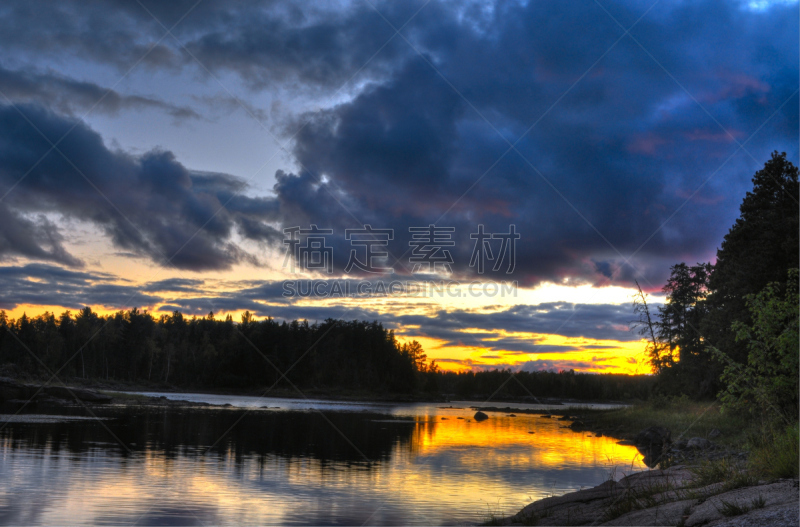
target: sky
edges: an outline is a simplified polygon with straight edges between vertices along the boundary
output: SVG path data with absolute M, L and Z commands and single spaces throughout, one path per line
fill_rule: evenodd
M 178 310 L 189 316 L 252 314 L 282 320 L 379 320 L 402 341 L 418 340 L 443 369 L 571 369 L 594 372 L 647 373 L 640 334 L 630 330 L 637 281 L 656 307 L 671 265 L 712 261 L 756 172 L 776 150 L 798 161 L 798 3 L 794 1 L 478 1 L 226 2 L 216 1 L 4 1 L 0 19 L 0 307 L 13 317 L 91 307 L 102 314 L 137 307 L 158 316 Z

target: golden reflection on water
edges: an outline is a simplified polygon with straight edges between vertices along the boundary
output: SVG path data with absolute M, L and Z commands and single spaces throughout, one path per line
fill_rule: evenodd
M 418 417 L 406 426 L 414 427 L 408 441 L 397 440 L 386 460 L 369 462 L 324 461 L 317 458 L 251 454 L 237 457 L 232 450 L 211 455 L 188 453 L 171 454 L 148 448 L 125 460 L 97 447 L 77 456 L 65 450 L 21 450 L 6 440 L 0 441 L 0 474 L 6 483 L 0 490 L 0 523 L 28 524 L 129 523 L 249 524 L 322 523 L 413 523 L 430 524 L 484 521 L 490 514 L 512 514 L 532 500 L 600 483 L 616 470 L 617 475 L 645 468 L 635 447 L 618 445 L 614 439 L 570 431 L 564 422 L 532 415 L 510 416 L 492 413 L 487 421 L 475 422 L 469 409 L 440 409 Z M 35 503 L 35 509 L 25 510 L 24 503 Z
M 448 449 L 466 449 L 480 456 L 480 460 L 471 460 L 472 463 L 486 463 L 486 456 L 491 456 L 502 466 L 524 465 L 553 469 L 586 466 L 609 460 L 634 462 L 634 467 L 643 467 L 641 456 L 635 447 L 617 444 L 616 440 L 606 437 L 597 437 L 589 433 L 577 433 L 566 427 L 570 423 L 533 415 L 522 415 L 514 417 L 499 414 L 484 422 L 450 417 L 438 422 L 429 420 L 418 423 L 411 446 L 413 452 L 428 455 Z M 508 455 L 511 450 L 515 451 L 516 455 Z

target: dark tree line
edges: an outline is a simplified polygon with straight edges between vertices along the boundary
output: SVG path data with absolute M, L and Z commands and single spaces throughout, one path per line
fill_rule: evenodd
M 488 400 L 502 400 L 506 398 L 526 398 L 535 403 L 537 398 L 563 398 L 585 400 L 603 400 L 646 399 L 650 394 L 654 380 L 651 376 L 641 375 L 577 373 L 573 370 L 555 371 L 516 372 L 498 369 L 478 372 L 438 372 L 436 380 L 439 391 L 460 397 L 477 398 Z
M 722 241 L 715 264 L 702 263 L 692 266 L 682 263 L 672 266 L 669 280 L 663 289 L 668 301 L 654 312 L 648 306 L 645 294 L 639 291 L 634 306 L 639 316 L 637 326 L 648 341 L 647 351 L 659 381 L 655 390 L 668 394 L 682 393 L 698 397 L 713 397 L 722 391 L 731 389 L 735 379 L 745 380 L 732 374 L 738 368 L 760 368 L 756 361 L 775 361 L 772 375 L 786 381 L 797 378 L 797 306 L 791 306 L 792 292 L 797 290 L 797 273 L 800 245 L 798 169 L 786 160 L 786 154 L 775 153 L 753 179 L 753 190 L 747 193 L 740 207 L 741 214 Z M 786 338 L 795 342 L 789 357 L 753 355 L 754 338 L 766 339 L 764 329 L 775 333 L 776 346 L 788 350 Z M 795 389 L 782 392 L 788 400 L 772 403 L 796 409 L 797 390 L 794 382 Z M 764 328 L 765 320 L 776 327 Z
M 279 323 L 269 318 L 259 321 L 246 312 L 237 324 L 229 317 L 219 321 L 211 314 L 204 318 L 186 318 L 179 311 L 156 318 L 138 308 L 102 317 L 87 307 L 73 315 L 67 311 L 57 317 L 50 313 L 11 320 L 0 310 L 0 363 L 13 365 L 23 372 L 41 377 L 57 372 L 60 378 L 77 378 L 168 385 L 188 388 L 253 389 L 267 386 L 351 390 L 372 393 L 401 393 L 446 394 L 461 397 L 565 397 L 585 400 L 647 398 L 653 379 L 643 376 L 582 374 L 573 372 L 513 372 L 505 370 L 457 373 L 440 371 L 434 361 L 428 362 L 422 346 L 416 341 L 400 344 L 392 333 L 376 322 L 328 320 L 320 324 L 297 321 Z
M 69 311 L 57 316 L 48 313 L 35 317 L 23 316 L 16 320 L 9 320 L 4 312 L 0 312 L 0 363 L 13 364 L 24 372 L 42 376 L 59 371 L 59 376 L 170 384 L 183 387 L 244 388 L 268 386 L 314 388 L 344 387 L 355 390 L 408 393 L 414 390 L 418 366 L 425 364 L 415 355 L 421 348 L 398 344 L 393 333 L 376 322 L 328 320 L 319 324 L 297 321 L 280 323 L 268 318 L 258 322 L 247 312 L 237 324 L 229 317 L 224 320 L 215 320 L 212 314 L 204 318 L 186 318 L 179 311 L 157 318 L 136 309 L 102 317 L 86 307 L 73 316 Z

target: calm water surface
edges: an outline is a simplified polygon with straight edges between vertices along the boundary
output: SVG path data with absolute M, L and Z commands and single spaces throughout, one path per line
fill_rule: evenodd
M 645 468 L 635 448 L 564 428 L 565 422 L 522 414 L 513 417 L 492 411 L 488 420 L 476 423 L 469 403 L 425 404 L 381 404 L 169 393 L 151 395 L 233 406 L 226 408 L 158 408 L 130 410 L 109 407 L 97 412 L 103 420 L 9 422 L 0 432 L 0 524 L 26 525 L 103 524 L 169 525 L 272 524 L 356 525 L 369 524 L 464 524 L 485 521 L 490 515 L 511 515 L 534 499 L 598 484 L 615 471 L 618 476 Z M 76 407 L 75 416 L 86 415 L 85 410 Z M 542 406 L 514 404 L 514 408 Z M 0 427 L 9 417 L 0 415 Z

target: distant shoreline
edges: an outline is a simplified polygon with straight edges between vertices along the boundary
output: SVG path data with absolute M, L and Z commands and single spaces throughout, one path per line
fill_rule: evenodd
M 229 396 L 240 396 L 293 399 L 323 399 L 337 401 L 372 402 L 381 403 L 449 403 L 454 400 L 475 403 L 486 411 L 503 411 L 509 407 L 485 406 L 488 402 L 483 395 L 459 396 L 452 394 L 438 394 L 416 393 L 411 394 L 349 390 L 345 388 L 311 388 L 300 390 L 282 387 L 270 388 L 225 389 L 190 386 L 177 386 L 154 383 L 129 382 L 114 380 L 70 378 L 63 383 L 70 388 L 90 390 L 105 393 L 136 392 L 188 393 Z M 563 410 L 546 410 L 560 415 L 574 405 L 607 404 L 620 405 L 631 404 L 631 401 L 604 400 L 582 400 L 567 398 L 529 397 L 492 397 L 491 404 L 535 404 L 563 406 Z M 41 386 L 49 379 L 33 378 L 21 378 L 7 375 L 0 378 L 16 383 Z M 54 387 L 61 386 L 60 381 L 53 381 L 48 385 Z M 541 413 L 531 412 L 527 409 L 519 409 L 518 413 Z M 4 399 L 0 393 L 0 403 Z

